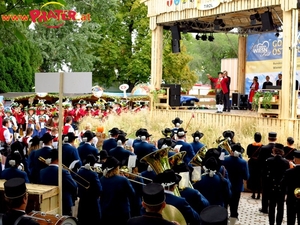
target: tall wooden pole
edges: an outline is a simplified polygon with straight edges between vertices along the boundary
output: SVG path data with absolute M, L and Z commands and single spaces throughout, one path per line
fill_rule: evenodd
M 60 71 L 59 93 L 59 123 L 58 146 L 58 161 L 59 165 L 58 174 L 59 195 L 59 214 L 62 215 L 62 210 L 63 206 L 62 199 L 62 158 L 62 138 L 63 120 L 63 110 L 62 106 L 63 96 L 64 89 L 63 91 L 64 81 L 64 73 Z
M 153 24 L 153 30 L 151 25 L 152 21 L 150 19 L 150 27 L 152 30 L 152 35 L 151 54 L 151 84 L 152 88 L 160 88 L 162 80 L 162 70 L 163 50 L 163 27 L 161 26 L 156 26 L 156 22 L 154 26 Z
M 280 99 L 281 103 L 280 114 L 280 118 L 285 119 L 295 119 L 296 115 L 295 94 L 295 87 L 297 64 L 297 54 L 298 18 L 298 9 L 293 9 L 288 11 L 283 11 L 283 19 L 284 23 L 283 34 L 283 43 L 282 66 L 282 89 Z
M 246 61 L 246 49 L 247 37 L 242 35 L 240 35 L 238 39 L 238 65 L 237 84 L 237 88 L 238 92 L 244 94 L 245 92 L 245 73 L 246 73 L 245 69 Z

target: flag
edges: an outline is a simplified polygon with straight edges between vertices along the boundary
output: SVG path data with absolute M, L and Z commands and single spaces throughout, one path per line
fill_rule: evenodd
M 167 6 L 170 6 L 168 7 L 172 6 L 173 2 L 173 0 L 167 0 Z

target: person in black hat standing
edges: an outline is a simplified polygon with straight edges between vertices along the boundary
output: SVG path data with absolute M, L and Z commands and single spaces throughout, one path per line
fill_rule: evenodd
M 103 165 L 103 175 L 100 180 L 103 190 L 101 200 L 102 220 L 101 225 L 122 224 L 126 224 L 126 223 L 130 217 L 130 207 L 131 201 L 135 194 L 134 190 L 128 179 L 124 177 L 119 175 L 120 173 L 119 165 L 120 165 L 119 161 L 113 157 L 108 157 L 106 162 Z
M 78 186 L 78 197 L 80 198 L 78 208 L 78 219 L 80 224 L 101 224 L 101 217 L 100 198 L 102 191 L 102 186 L 99 178 L 96 172 L 92 171 L 92 167 L 93 167 L 97 160 L 93 154 L 89 154 L 84 162 L 84 166 L 82 166 L 78 172 L 78 175 L 84 178 L 90 183 L 90 187 L 87 189 L 79 185 Z
M 38 225 L 40 224 L 30 217 L 26 217 L 25 214 L 26 216 L 25 210 L 27 205 L 28 199 L 28 193 L 26 188 L 25 181 L 23 178 L 14 178 L 9 180 L 4 183 L 4 196 L 6 201 L 7 201 L 9 209 L 4 215 L 0 215 L 0 224 L 7 225 Z
M 232 152 L 231 152 L 229 157 L 225 157 L 223 164 L 228 172 L 229 179 L 231 184 L 231 193 L 232 193 L 231 197 L 229 201 L 230 211 L 230 225 L 235 225 L 238 218 L 238 209 L 241 193 L 244 189 L 243 182 L 244 180 L 248 180 L 249 176 L 249 174 L 248 165 L 246 161 L 239 156 L 245 151 L 239 143 L 232 145 Z
M 164 189 L 162 185 L 157 183 L 150 183 L 143 187 L 143 191 L 142 195 L 143 199 L 142 205 L 146 212 L 143 216 L 135 217 L 132 218 L 128 220 L 127 225 L 154 225 L 152 224 L 161 225 L 172 225 L 176 224 L 178 225 L 180 224 L 174 221 L 173 222 L 165 220 L 162 216 L 162 212 L 166 205 Z
M 265 163 L 268 158 L 272 157 L 272 154 L 273 148 L 277 139 L 277 133 L 275 132 L 269 132 L 268 137 L 269 143 L 266 145 L 262 146 L 259 152 L 258 160 L 261 173 L 262 175 L 263 170 L 266 166 Z M 268 214 L 269 203 L 269 196 L 268 192 L 266 188 L 266 183 L 264 179 L 262 179 L 262 208 L 258 210 L 263 213 Z
M 155 146 L 152 144 L 148 143 L 150 139 L 151 135 L 146 131 L 142 131 L 140 135 L 141 135 L 141 143 L 135 145 L 134 148 L 134 152 L 137 156 L 138 164 L 138 171 L 140 171 L 141 172 L 146 170 L 148 166 L 148 164 L 140 162 L 141 159 L 145 156 L 157 150 L 156 146 Z
M 83 136 L 83 138 L 85 141 L 85 143 L 81 145 L 76 149 L 78 149 L 78 153 L 82 163 L 85 159 L 86 159 L 87 155 L 92 154 L 96 157 L 97 157 L 99 153 L 98 149 L 93 146 L 92 145 L 93 139 L 95 135 L 94 133 L 90 131 L 86 131 Z
M 133 142 L 132 146 L 133 146 L 134 149 L 135 145 L 140 143 L 141 142 L 142 142 L 141 138 L 141 134 L 144 132 L 147 132 L 147 129 L 143 128 L 141 128 L 137 130 L 135 134 L 136 138 Z
M 173 135 L 175 134 L 175 139 L 176 137 L 176 135 L 177 131 L 180 127 L 183 122 L 179 117 L 176 117 L 173 121 L 172 119 L 172 123 L 173 123 L 175 127 L 172 129 Z
M 300 224 L 300 194 L 299 196 L 300 180 L 299 178 L 300 174 L 300 151 L 298 150 L 294 152 L 294 162 L 296 166 L 293 168 L 286 170 L 282 181 L 282 188 L 286 190 L 287 196 L 286 200 L 287 210 L 287 225 L 295 225 L 296 218 L 296 216 L 298 221 L 298 225 Z
M 193 142 L 189 144 L 193 145 L 192 146 L 195 153 L 197 153 L 201 148 L 205 146 L 204 144 L 200 142 L 201 138 L 205 135 L 201 132 L 197 131 L 196 132 L 192 134 L 193 140 Z
M 62 182 L 63 180 L 62 187 L 63 191 L 62 195 L 63 201 L 63 207 L 62 211 L 63 215 L 67 215 L 71 216 L 72 212 L 71 207 L 74 206 L 74 201 L 77 197 L 77 184 L 73 179 L 68 170 L 62 169 Z M 51 161 L 51 163 L 45 168 L 40 171 L 40 184 L 58 186 L 58 151 L 57 149 L 53 149 L 50 153 L 46 159 L 50 157 Z
M 284 153 L 283 149 L 283 145 L 276 142 L 273 148 L 273 153 L 274 157 L 271 157 L 266 160 L 265 166 L 263 174 L 263 180 L 265 180 L 265 189 L 269 195 L 269 225 L 275 225 L 275 209 L 277 205 L 276 225 L 281 225 L 282 223 L 284 211 L 284 207 L 285 189 L 283 189 L 281 182 L 284 174 L 287 169 L 289 169 L 289 164 L 288 160 L 287 160 L 282 157 Z
M 103 141 L 103 144 L 102 149 L 106 150 L 108 154 L 110 154 L 109 151 L 113 148 L 117 147 L 117 140 L 118 136 L 120 133 L 119 129 L 115 127 L 110 130 L 109 131 L 110 138 L 107 139 Z
M 181 145 L 179 152 L 180 151 L 186 151 L 186 154 L 184 158 L 183 159 L 186 164 L 190 164 L 189 163 L 195 155 L 194 149 L 193 149 L 192 145 L 188 143 L 185 141 L 186 137 L 186 132 L 183 128 L 179 128 L 177 131 L 177 136 L 176 145 Z
M 157 175 L 153 182 L 155 183 L 159 183 L 164 187 L 165 191 L 164 190 L 166 197 L 166 203 L 173 206 L 179 210 L 182 214 L 187 224 L 194 225 L 199 225 L 200 221 L 200 219 L 199 215 L 188 203 L 185 198 L 180 197 L 174 195 L 174 191 L 175 189 L 178 185 L 181 179 L 181 176 L 177 174 L 172 170 L 168 169 L 164 171 L 164 172 Z
M 173 148 L 176 144 L 176 142 L 171 138 L 173 133 L 172 134 L 172 130 L 169 128 L 164 128 L 166 129 L 162 130 L 162 135 L 163 133 L 164 137 L 159 139 L 157 142 L 158 149 L 160 149 L 164 146 L 165 147 L 171 147 Z
M 28 166 L 30 175 L 30 179 L 31 183 L 39 183 L 40 179 L 38 178 L 40 178 L 39 174 L 41 169 L 46 168 L 47 165 L 39 160 L 39 157 L 47 158 L 50 154 L 53 147 L 52 146 L 52 141 L 54 137 L 49 133 L 45 133 L 41 139 L 42 140 L 44 145 L 41 149 L 34 151 L 31 152 L 28 158 Z
M 77 148 L 75 147 L 74 146 L 75 141 L 78 136 L 74 136 L 76 135 L 72 132 L 70 132 L 65 135 L 63 139 L 64 142 L 62 146 L 62 162 L 65 166 L 69 167 L 71 164 L 73 162 L 78 160 L 78 165 L 79 167 L 82 165 Z
M 113 148 L 109 151 L 109 155 L 116 158 L 121 164 L 121 166 L 126 165 L 128 164 L 128 160 L 130 155 L 134 155 L 135 154 L 129 151 L 124 149 L 125 144 L 128 139 L 123 135 L 119 135 L 117 139 L 117 147 Z

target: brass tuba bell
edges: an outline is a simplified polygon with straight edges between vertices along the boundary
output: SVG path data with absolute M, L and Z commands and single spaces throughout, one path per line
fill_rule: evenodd
M 294 190 L 294 194 L 297 199 L 300 199 L 300 187 L 299 187 Z
M 168 158 L 170 166 L 171 166 L 172 169 L 173 167 L 174 166 L 179 165 L 183 163 L 184 163 L 183 159 L 186 154 L 186 151 L 183 151 L 179 152 Z
M 203 146 L 203 147 L 198 150 L 198 151 L 189 163 L 190 164 L 194 166 L 202 166 L 202 163 L 204 158 L 207 151 L 207 146 Z
M 229 145 L 230 138 L 227 138 L 225 139 L 219 143 L 218 144 L 219 147 L 228 151 L 229 154 L 233 152 L 232 151 L 230 144 Z

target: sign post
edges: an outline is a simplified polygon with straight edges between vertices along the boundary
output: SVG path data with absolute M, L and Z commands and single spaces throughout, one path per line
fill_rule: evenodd
M 35 73 L 35 89 L 37 93 L 42 93 L 46 92 L 55 93 L 59 92 L 59 126 L 58 147 L 59 167 L 58 174 L 59 196 L 59 214 L 62 215 L 62 155 L 62 151 L 63 113 L 62 103 L 63 101 L 63 93 L 91 93 L 92 89 L 92 72 L 72 73 L 67 73 L 61 72 L 59 73 Z

